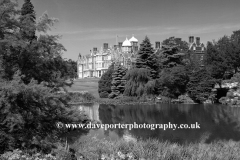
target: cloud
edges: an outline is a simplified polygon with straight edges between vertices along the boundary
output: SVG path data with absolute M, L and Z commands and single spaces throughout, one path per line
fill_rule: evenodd
M 86 30 L 58 32 L 51 32 L 54 34 L 58 33 L 64 36 L 63 39 L 68 40 L 86 40 L 115 39 L 117 33 L 119 37 L 125 37 L 127 33 L 128 34 L 133 33 L 137 33 L 137 35 L 170 35 L 178 34 L 183 35 L 200 34 L 213 33 L 222 31 L 227 30 L 231 30 L 240 29 L 240 23 L 238 24 L 229 23 L 227 24 L 214 24 L 199 26 L 190 25 L 169 27 L 170 26 L 153 26 L 143 27 L 141 26 L 137 27 L 115 28 L 95 28 Z
M 94 28 L 85 30 L 83 29 L 84 30 L 70 31 L 66 31 L 54 32 L 51 33 L 55 34 L 63 34 L 67 35 L 66 34 L 70 35 L 81 34 L 87 33 L 102 32 L 116 32 L 131 31 L 142 31 L 150 29 L 150 27 L 128 27 L 124 28 Z

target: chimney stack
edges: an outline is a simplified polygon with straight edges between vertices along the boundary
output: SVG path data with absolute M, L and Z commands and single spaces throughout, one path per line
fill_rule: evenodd
M 122 44 L 122 42 L 118 42 L 118 46 L 121 50 Z
M 104 43 L 103 45 L 103 49 L 106 50 L 108 49 L 108 43 Z
M 114 50 L 117 50 L 118 45 L 114 45 Z
M 193 43 L 194 41 L 194 36 L 189 36 L 189 43 Z
M 200 37 L 196 37 L 196 44 L 199 45 L 200 43 Z
M 160 49 L 160 42 L 158 41 L 155 42 L 155 47 L 156 49 Z

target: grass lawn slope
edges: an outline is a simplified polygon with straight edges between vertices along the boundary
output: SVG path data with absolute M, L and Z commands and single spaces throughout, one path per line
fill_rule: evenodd
M 95 98 L 99 98 L 98 89 L 98 84 L 99 78 L 86 78 L 82 79 L 77 79 L 75 80 L 73 85 L 72 86 L 72 87 L 67 88 L 69 92 L 70 91 L 87 91 L 92 94 Z

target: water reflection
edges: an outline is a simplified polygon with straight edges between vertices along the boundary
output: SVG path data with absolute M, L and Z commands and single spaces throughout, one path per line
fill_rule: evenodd
M 121 106 L 98 104 L 93 104 L 88 106 L 80 104 L 79 109 L 84 110 L 92 119 L 100 121 L 104 124 L 132 124 L 135 122 L 138 124 L 148 123 L 146 124 L 168 124 L 169 122 L 173 124 L 195 124 L 197 121 L 200 125 L 201 129 L 178 129 L 174 130 L 170 129 L 165 130 L 161 129 L 152 130 L 148 129 L 134 129 L 130 130 L 121 128 L 104 130 L 104 129 L 92 130 L 87 134 L 100 138 L 112 139 L 115 140 L 120 138 L 124 138 L 127 140 L 136 140 L 136 138 L 147 139 L 152 138 L 156 138 L 163 141 L 167 140 L 173 142 L 183 143 L 200 142 L 200 141 L 208 143 L 217 140 L 231 140 L 240 141 L 240 135 L 239 124 L 240 120 L 240 108 L 233 108 L 220 105 L 190 105 L 182 104 L 178 105 L 174 104 L 145 105 L 127 105 Z
M 97 103 L 93 104 L 82 104 L 75 106 L 80 110 L 78 111 L 83 111 L 88 115 L 90 119 L 98 121 L 100 121 L 99 118 L 99 104 L 95 104 Z

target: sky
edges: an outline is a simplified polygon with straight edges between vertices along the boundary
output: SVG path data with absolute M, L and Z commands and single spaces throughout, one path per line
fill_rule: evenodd
M 231 36 L 232 31 L 240 30 L 240 0 L 31 0 L 38 18 L 47 10 L 49 17 L 54 17 L 59 19 L 59 21 L 48 34 L 58 35 L 62 35 L 62 39 L 58 42 L 62 43 L 67 50 L 63 55 L 63 57 L 68 59 L 77 60 L 79 53 L 83 55 L 89 54 L 93 47 L 97 47 L 99 50 L 103 45 L 103 43 L 107 43 L 111 46 L 115 45 L 116 41 L 123 42 L 126 38 L 130 39 L 134 35 L 138 40 L 140 45 L 145 36 L 148 36 L 154 48 L 155 41 L 162 41 L 172 36 L 180 38 L 188 42 L 188 37 L 191 35 L 195 37 L 200 37 L 202 41 L 205 45 L 207 41 L 217 40 L 225 35 Z M 23 3 L 23 0 L 18 0 L 20 8 Z M 118 34 L 118 40 L 115 39 Z

